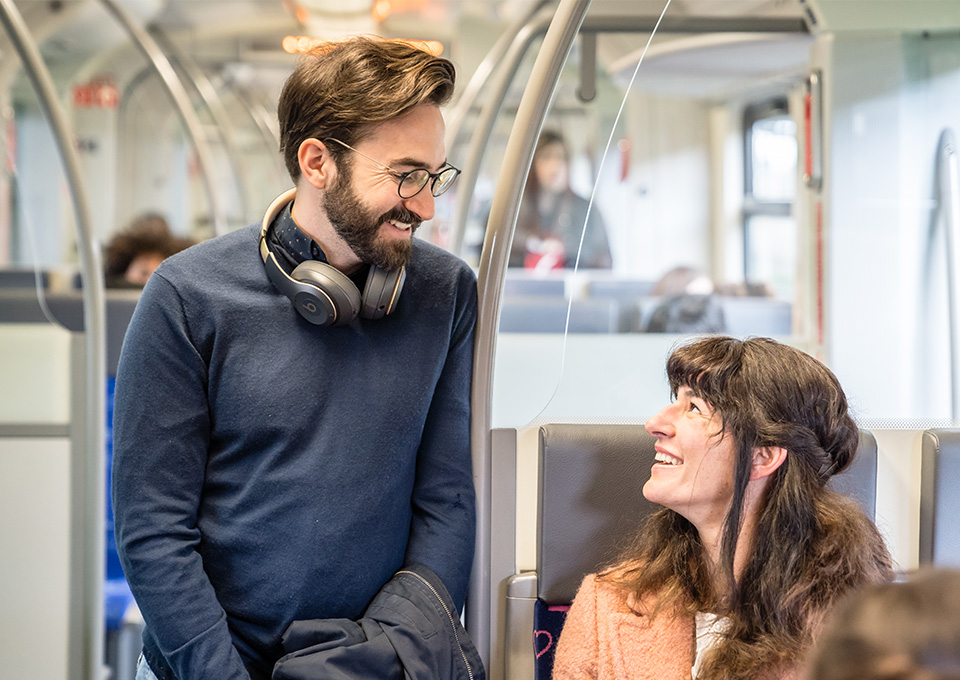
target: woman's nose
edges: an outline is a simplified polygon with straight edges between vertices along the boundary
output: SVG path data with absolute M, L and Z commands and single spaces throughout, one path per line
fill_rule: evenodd
M 645 429 L 652 435 L 656 437 L 664 437 L 671 436 L 674 432 L 674 428 L 672 424 L 671 410 L 676 404 L 670 404 L 648 419 L 645 424 Z

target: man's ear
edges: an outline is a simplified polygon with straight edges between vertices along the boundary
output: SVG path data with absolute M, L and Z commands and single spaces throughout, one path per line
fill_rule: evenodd
M 333 180 L 337 171 L 336 165 L 326 145 L 318 139 L 309 138 L 300 143 L 298 150 L 298 161 L 302 178 L 317 189 L 325 189 Z
M 781 466 L 786 459 L 787 451 L 784 447 L 767 446 L 755 448 L 753 452 L 753 459 L 750 476 L 750 480 L 762 479 L 771 475 Z

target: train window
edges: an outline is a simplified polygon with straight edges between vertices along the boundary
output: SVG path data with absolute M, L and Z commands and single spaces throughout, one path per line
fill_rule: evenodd
M 746 147 L 744 157 L 745 182 L 744 213 L 744 277 L 746 282 L 761 282 L 778 298 L 792 300 L 795 296 L 798 235 L 792 208 L 797 191 L 797 126 L 787 109 L 787 100 L 780 98 L 747 107 L 744 114 Z

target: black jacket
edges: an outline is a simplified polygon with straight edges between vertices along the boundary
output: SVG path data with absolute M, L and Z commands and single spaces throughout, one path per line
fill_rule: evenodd
M 286 653 L 274 667 L 272 680 L 484 680 L 485 675 L 478 652 L 462 627 L 451 597 L 438 577 L 426 567 L 415 565 L 397 572 L 381 589 L 358 621 L 346 619 L 318 619 L 292 622 L 284 634 L 281 642 Z

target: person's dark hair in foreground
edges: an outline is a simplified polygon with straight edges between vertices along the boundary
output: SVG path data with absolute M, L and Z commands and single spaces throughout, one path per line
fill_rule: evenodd
M 960 569 L 930 569 L 912 574 L 906 582 L 888 583 L 867 588 L 854 594 L 840 606 L 830 620 L 812 657 L 808 680 L 960 680 Z
M 556 678 L 686 678 L 707 679 L 795 678 L 826 616 L 842 596 L 860 586 L 890 579 L 893 564 L 879 532 L 857 504 L 828 488 L 829 479 L 849 466 L 858 447 L 859 431 L 848 412 L 847 400 L 835 376 L 820 362 L 798 350 L 769 339 L 714 337 L 677 348 L 666 363 L 674 402 L 646 422 L 646 429 L 657 438 L 657 461 L 643 489 L 644 497 L 665 507 L 652 515 L 620 562 L 598 575 L 587 576 L 568 617 L 557 653 Z

